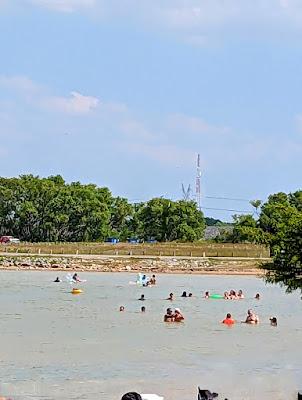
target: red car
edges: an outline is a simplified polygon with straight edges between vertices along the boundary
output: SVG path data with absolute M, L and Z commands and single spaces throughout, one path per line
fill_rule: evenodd
M 4 244 L 13 243 L 19 243 L 20 241 L 19 239 L 15 238 L 12 236 L 1 236 L 0 239 L 0 243 Z

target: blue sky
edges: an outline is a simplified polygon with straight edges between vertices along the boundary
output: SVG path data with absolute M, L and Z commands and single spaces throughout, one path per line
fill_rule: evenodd
M 248 199 L 264 199 L 271 193 L 301 189 L 302 152 L 302 2 L 298 0 L 256 0 L 250 2 L 232 0 L 0 0 L 0 176 L 11 176 L 30 173 L 42 176 L 61 173 L 67 181 L 91 182 L 108 186 L 115 195 L 125 196 L 132 200 L 145 200 L 155 196 L 164 196 L 175 199 L 181 198 L 181 183 L 194 187 L 196 154 L 201 153 L 203 206 L 207 208 L 250 210 L 249 202 L 209 199 L 213 197 Z M 234 212 L 204 209 L 206 215 L 229 220 Z

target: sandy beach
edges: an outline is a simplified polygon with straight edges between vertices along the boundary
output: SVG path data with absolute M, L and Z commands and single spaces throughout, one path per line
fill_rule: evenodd
M 31 254 L 27 255 L 0 253 L 0 270 L 52 270 L 57 271 L 74 270 L 86 272 L 134 272 L 157 273 L 177 273 L 217 275 L 261 275 L 264 273 L 261 267 L 271 259 L 238 258 L 220 257 L 178 257 L 134 256 L 81 255 L 56 255 L 48 256 L 36 254 Z

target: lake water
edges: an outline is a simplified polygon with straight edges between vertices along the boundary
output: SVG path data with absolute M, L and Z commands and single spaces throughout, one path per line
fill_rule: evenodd
M 81 277 L 88 280 L 80 286 L 85 293 L 75 296 L 70 293 L 71 287 L 67 282 L 53 283 L 55 272 L 7 272 L 1 271 L 0 276 L 1 281 L 0 298 L 0 393 L 18 399 L 63 399 L 120 400 L 122 394 L 133 390 L 143 393 L 155 393 L 165 396 L 165 400 L 196 400 L 196 385 L 218 392 L 231 400 L 254 399 L 296 399 L 296 391 L 302 388 L 302 302 L 298 293 L 288 295 L 278 286 L 265 285 L 262 280 L 254 277 L 230 276 L 157 275 L 158 286 L 150 288 L 139 288 L 128 283 L 136 277 L 132 274 L 80 273 Z M 239 321 L 245 319 L 247 308 L 254 308 L 262 322 L 257 326 L 238 324 L 231 328 L 223 326 L 220 322 L 228 311 Z M 220 294 L 229 289 L 243 290 L 247 298 L 238 301 L 208 300 L 202 298 L 202 294 L 206 289 Z M 166 324 L 162 322 L 167 306 L 180 307 L 185 316 L 185 324 Z M 137 300 L 143 292 L 145 296 L 146 314 L 140 312 L 141 302 Z M 278 316 L 278 327 L 270 327 L 269 316 Z M 194 293 L 194 298 L 179 298 L 183 290 Z M 177 299 L 171 303 L 164 300 L 172 290 Z M 123 314 L 118 311 L 120 304 L 127 308 Z M 260 302 L 253 298 L 258 291 L 261 295 Z

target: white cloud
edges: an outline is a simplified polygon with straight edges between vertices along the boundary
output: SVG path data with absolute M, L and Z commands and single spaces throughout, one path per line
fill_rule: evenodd
M 219 133 L 225 133 L 229 131 L 229 128 L 216 126 L 210 124 L 198 117 L 191 116 L 184 114 L 176 113 L 168 116 L 166 124 L 169 130 L 181 132 L 184 134 L 192 133 L 196 134 Z
M 133 119 L 126 118 L 125 120 L 121 121 L 120 126 L 121 131 L 128 137 L 131 138 L 135 139 L 140 138 L 138 139 L 148 140 L 154 138 L 154 134 L 150 130 L 145 127 L 145 125 L 138 121 L 132 118 Z
M 17 91 L 23 92 L 28 94 L 33 93 L 38 91 L 42 88 L 41 87 L 35 83 L 29 78 L 25 76 L 10 76 L 0 75 L 0 86 L 8 88 Z
M 163 165 L 175 167 L 179 166 L 180 164 L 183 166 L 190 166 L 196 155 L 194 151 L 192 150 L 185 149 L 176 145 L 151 144 L 142 142 L 136 142 L 127 142 L 123 144 L 123 149 L 126 149 L 132 153 L 139 155 L 144 158 L 146 157 L 150 159 Z
M 84 114 L 88 113 L 93 110 L 96 109 L 100 102 L 98 98 L 90 96 L 86 96 L 74 91 L 75 92 L 71 92 L 71 97 L 58 97 L 52 96 L 44 98 L 43 104 L 47 109 L 64 113 L 79 114 Z
M 57 96 L 50 95 L 48 88 L 38 84 L 26 76 L 6 76 L 0 75 L 0 87 L 4 87 L 13 91 L 19 92 L 26 102 L 37 107 L 41 107 L 46 109 L 52 111 L 70 114 L 86 114 L 92 111 L 98 107 L 101 101 L 96 97 L 84 95 L 76 91 L 72 91 L 69 97 Z M 107 112 L 111 110 L 123 110 L 123 105 L 116 103 L 107 103 L 106 108 Z
M 29 0 L 31 4 L 32 4 L 49 9 L 55 11 L 69 13 L 74 12 L 80 9 L 91 8 L 96 5 L 96 1 L 94 0 Z

